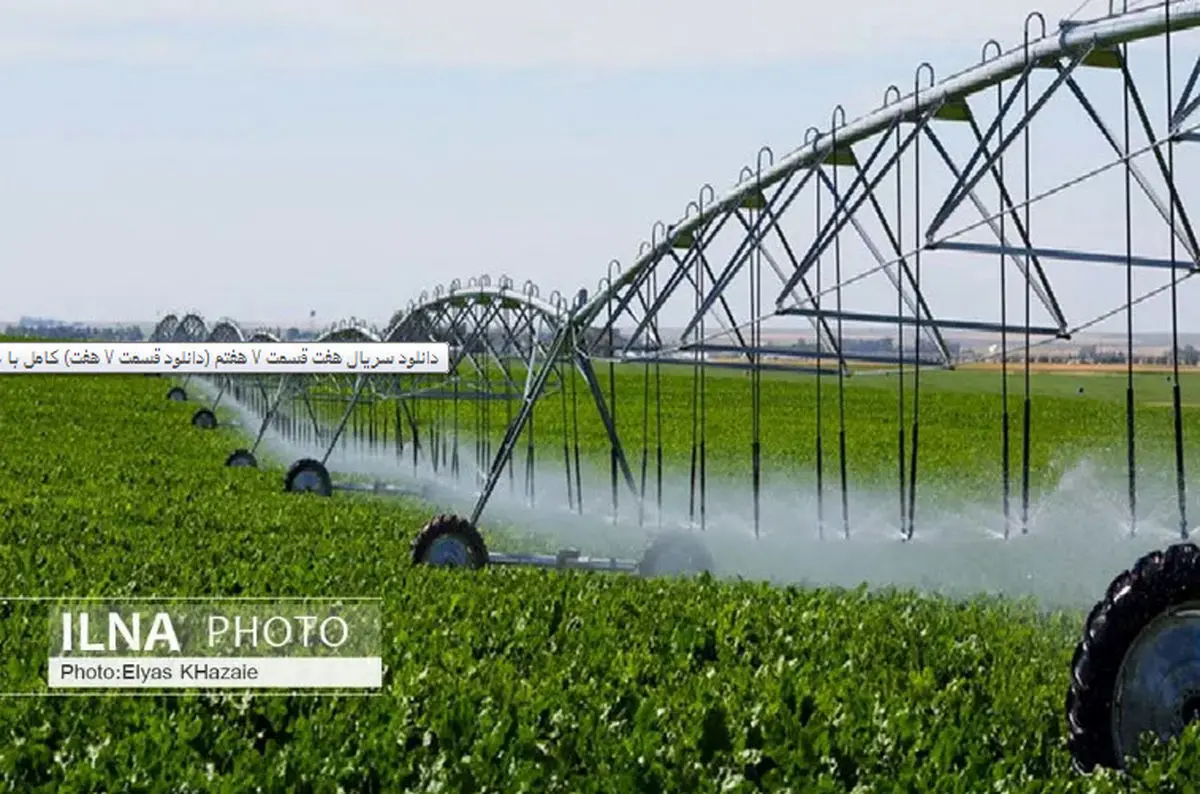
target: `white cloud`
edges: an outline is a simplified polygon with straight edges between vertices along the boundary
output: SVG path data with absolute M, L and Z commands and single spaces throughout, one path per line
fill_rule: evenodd
M 945 41 L 979 44 L 992 35 L 1008 46 L 1020 40 L 1028 0 L 994 0 L 984 3 L 955 0 L 861 0 L 857 3 L 804 4 L 791 0 L 610 0 L 592 5 L 551 0 L 340 0 L 252 0 L 189 2 L 151 0 L 6 0 L 0 15 L 0 59 L 87 59 L 243 58 L 301 65 L 326 62 L 384 61 L 408 65 L 518 68 L 544 65 L 610 69 L 643 67 L 763 63 L 833 57 L 865 57 Z M 1047 0 L 1042 4 L 1050 29 L 1079 6 L 1079 0 Z M 1092 0 L 1083 16 L 1103 14 L 1108 3 Z

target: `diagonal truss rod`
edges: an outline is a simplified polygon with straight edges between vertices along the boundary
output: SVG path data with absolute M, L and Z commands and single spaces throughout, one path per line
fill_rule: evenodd
M 1064 183 L 1031 196 L 1027 199 L 1012 205 L 1014 210 L 1035 205 L 1069 188 L 1074 187 L 1122 165 L 1131 160 L 1165 144 L 1166 140 L 1156 140 L 1135 150 L 1128 155 L 1122 156 L 1091 169 Z M 923 244 L 905 252 L 902 256 L 843 280 L 842 287 L 859 282 L 881 271 L 888 265 L 896 264 L 903 258 L 914 256 L 919 252 L 928 248 L 949 248 L 953 246 L 978 245 L 967 243 L 953 243 L 954 239 L 1001 217 L 1006 212 L 997 212 L 955 231 L 929 245 Z M 1185 278 L 1200 271 L 1200 267 L 1180 263 L 1176 265 L 1189 271 Z M 836 286 L 823 289 L 816 297 L 823 297 L 836 291 Z M 1181 134 L 1189 134 L 1200 129 L 1200 123 L 1185 129 Z M 1067 337 L 1081 329 L 1080 325 L 1066 331 Z M 776 300 L 781 302 L 787 295 L 780 295 Z
M 1145 39 L 1162 33 L 1168 29 L 1178 32 L 1200 26 L 1200 4 L 1194 0 L 1180 0 L 1178 12 L 1168 12 L 1164 3 L 1111 17 L 1090 20 L 1062 28 L 1057 35 L 1048 35 L 1011 50 L 927 88 L 914 91 L 901 99 L 848 123 L 839 133 L 839 139 L 850 141 L 864 140 L 886 129 L 898 115 L 910 119 L 949 96 L 966 95 L 1018 75 L 1030 61 L 1046 62 L 1083 47 L 1105 46 Z M 709 204 L 695 217 L 685 217 L 672 227 L 672 234 L 638 256 L 625 277 L 631 279 L 655 262 L 664 248 L 673 244 L 677 236 L 691 233 L 744 199 L 759 183 L 738 185 Z M 776 183 L 814 158 L 827 154 L 832 143 L 831 136 L 823 135 L 792 151 L 762 175 L 761 185 Z M 615 291 L 594 295 L 581 310 L 586 315 L 593 314 L 614 295 Z M 623 280 L 615 286 L 625 286 Z
M 752 228 L 748 229 L 720 276 L 714 280 L 713 286 L 693 315 L 685 325 L 680 337 L 686 337 L 693 332 L 702 317 L 711 311 L 713 303 L 721 296 L 756 248 L 761 248 L 763 239 L 771 230 L 777 230 L 782 216 L 820 169 L 819 160 L 809 166 L 800 180 L 783 200 L 779 201 L 789 180 L 782 181 L 765 210 L 756 218 Z M 739 219 L 745 227 L 745 220 L 739 214 Z M 778 208 L 773 207 L 779 202 Z
M 932 322 L 934 317 L 908 266 L 907 259 L 902 256 L 900 244 L 875 193 L 871 191 L 868 198 L 895 254 L 899 259 L 896 264 L 915 294 L 915 300 L 909 293 L 899 275 L 893 272 L 892 268 L 856 215 L 850 216 L 850 223 L 871 254 L 914 315 L 924 314 L 927 321 Z M 917 323 L 918 329 L 924 329 L 929 338 L 945 361 L 950 361 L 951 355 L 938 326 L 934 324 L 926 326 L 922 323 Z M 824 183 L 836 200 L 841 200 L 831 179 L 822 171 L 821 176 Z M 837 316 L 819 311 L 817 317 Z M 843 312 L 842 319 L 853 319 Z M 816 298 L 810 297 L 811 303 L 816 306 Z
M 1055 78 L 1022 116 L 1012 130 L 1008 132 L 994 151 L 984 155 L 986 145 L 1000 127 L 1012 104 L 1022 89 L 1027 85 L 1029 76 L 1036 65 L 1036 61 L 1030 61 L 990 126 L 981 145 L 976 150 L 925 232 L 927 241 L 933 240 L 937 232 L 966 196 L 990 170 L 992 166 L 1026 128 L 1041 109 L 1053 96 L 1075 70 L 1091 53 L 1096 45 L 1093 44 L 1076 52 L 1068 67 L 1059 69 Z M 984 164 L 976 170 L 974 165 L 984 156 Z
M 742 335 L 736 319 L 726 297 L 722 293 L 718 298 L 730 326 L 726 326 L 719 316 L 715 318 L 725 335 L 732 334 L 736 336 L 741 344 L 745 345 L 745 340 Z M 698 252 L 696 262 L 698 266 L 703 268 L 710 280 L 715 279 L 715 275 L 707 258 L 702 250 Z M 698 292 L 701 286 L 691 274 L 688 267 L 687 279 Z M 675 260 L 679 267 L 684 267 L 677 254 L 671 251 L 670 255 Z M 681 339 L 686 338 L 688 330 L 680 334 Z
M 1193 98 L 1192 94 L 1200 77 L 1200 56 L 1194 63 L 1185 87 L 1173 112 L 1170 119 L 1170 132 L 1177 132 L 1182 123 L 1200 106 L 1200 97 Z
M 499 304 L 488 305 L 483 321 L 479 319 L 471 310 L 476 307 L 472 304 L 468 304 L 454 317 L 447 330 L 459 341 L 459 352 L 457 357 L 451 356 L 450 372 L 456 372 L 459 365 L 464 359 L 468 361 L 478 374 L 483 375 L 482 371 L 470 350 L 471 345 L 475 344 L 485 333 L 487 326 L 493 315 L 499 311 Z M 466 317 L 470 317 L 474 326 L 469 336 L 464 337 L 461 331 L 461 322 Z
M 824 338 L 827 349 L 840 350 L 840 346 L 836 342 L 836 338 L 826 318 L 811 318 L 811 323 L 815 332 Z M 782 284 L 787 280 L 784 270 L 769 250 L 760 246 L 759 250 Z M 773 229 L 794 268 L 796 264 L 795 256 L 789 241 L 776 220 Z M 809 302 L 815 302 L 814 294 L 806 279 L 802 278 L 799 283 L 803 288 Z M 806 301 L 793 289 L 787 294 L 792 298 L 794 306 L 802 306 Z M 738 209 L 737 213 L 739 221 L 748 232 L 749 224 Z M 752 318 L 756 322 L 765 318 Z
M 633 473 L 626 456 L 598 379 L 592 366 L 591 359 L 579 348 L 575 317 L 571 316 L 559 327 L 552 340 L 540 367 L 534 367 L 531 359 L 525 398 L 517 415 L 508 426 L 491 464 L 486 478 L 471 514 L 470 523 L 477 525 L 480 517 L 516 447 L 517 441 L 532 415 L 536 400 L 530 398 L 543 392 L 560 359 L 566 354 L 584 378 L 592 395 L 608 436 L 621 475 L 634 499 L 640 501 L 640 495 Z
M 621 287 L 627 291 L 618 300 L 618 305 L 613 314 L 614 318 L 626 310 L 628 305 L 644 286 L 672 246 L 666 245 L 661 252 L 654 253 L 651 260 L 632 272 L 628 288 L 621 285 L 620 280 L 610 288 Z M 728 213 L 706 219 L 701 226 L 692 230 L 693 241 L 684 257 L 684 262 L 690 266 L 691 260 L 716 237 L 732 216 Z M 645 309 L 645 315 L 635 328 L 630 340 L 637 340 L 659 313 L 684 276 L 682 270 L 675 270 L 650 306 Z M 589 325 L 603 310 L 605 304 L 613 297 L 609 296 L 596 296 L 586 305 L 580 308 L 576 321 L 582 326 Z M 669 240 L 672 231 L 668 226 L 667 236 Z M 791 174 L 783 180 L 784 184 L 791 179 Z M 602 330 L 609 330 L 606 324 Z
M 699 293 L 700 287 L 691 271 L 693 266 L 702 267 L 711 279 L 715 277 L 706 257 L 698 249 L 694 256 L 681 257 L 672 250 L 668 254 L 676 264 L 670 280 L 675 286 L 671 287 L 670 291 L 664 290 L 656 304 L 663 303 L 677 288 L 684 279 Z M 744 343 L 739 326 L 727 301 L 722 298 L 721 303 L 729 322 L 729 326 L 718 316 L 716 320 L 722 331 L 723 336 L 734 334 Z M 641 332 L 636 331 L 630 337 L 621 351 L 621 355 L 629 354 Z M 657 318 L 657 314 L 645 316 L 638 329 Z M 663 344 L 660 337 L 659 346 Z
M 544 355 L 548 354 L 548 346 L 537 336 L 535 324 L 539 314 L 527 307 L 517 310 L 517 318 L 518 322 L 511 327 L 506 319 L 501 319 L 502 323 L 509 332 L 511 338 L 519 353 L 523 353 L 520 347 L 522 337 L 528 330 L 530 349 L 527 354 L 531 357 L 540 352 Z
M 992 163 L 990 170 L 1001 195 L 1001 209 L 993 214 L 973 188 L 965 192 L 982 217 L 980 224 L 987 225 L 1003 246 L 1008 244 L 998 221 L 1006 215 L 1012 220 L 1020 237 L 1028 250 L 1033 248 L 1031 240 L 1004 181 L 996 165 L 997 157 Z M 1009 257 L 1013 265 L 1030 285 L 1032 291 L 1049 313 L 1061 331 L 1067 327 L 1067 321 L 1036 254 L 1031 254 L 1028 266 L 1024 259 L 1013 253 Z M 926 136 L 956 179 L 961 177 L 962 173 L 940 139 L 932 129 L 927 129 Z M 977 123 L 971 115 L 970 122 L 980 148 L 985 145 Z M 942 242 L 935 245 L 926 245 L 930 248 L 944 247 L 946 243 Z M 1029 266 L 1033 268 L 1038 278 L 1034 281 Z
M 503 473 L 506 465 L 514 452 L 520 435 L 532 414 L 535 401 L 529 398 L 532 394 L 540 394 L 547 382 L 555 361 L 561 356 L 567 340 L 569 323 L 556 334 L 549 347 L 548 356 L 540 368 L 533 368 L 531 359 L 524 398 L 517 416 L 510 422 L 500 443 L 470 517 L 470 524 L 477 525 L 484 509 Z
M 522 335 L 526 325 L 533 326 L 535 316 L 533 312 L 518 313 L 517 318 L 519 322 L 524 324 L 515 327 L 503 313 L 497 318 L 507 335 L 505 341 L 512 346 L 517 358 L 522 358 L 525 353 L 522 347 Z M 502 365 L 502 369 L 507 373 L 507 368 Z
M 682 274 L 677 270 L 670 277 L 645 318 L 637 327 L 632 338 L 636 339 L 644 329 L 646 323 L 661 310 L 682 279 Z M 721 216 L 711 233 L 697 235 L 695 243 L 685 256 L 685 262 L 698 255 L 733 216 L 733 212 L 728 212 Z M 727 272 L 740 260 L 748 256 L 747 248 L 750 244 L 751 236 L 745 236 L 723 270 L 721 277 L 714 279 L 714 284 L 720 283 L 723 291 Z M 685 336 L 691 332 L 701 316 L 709 311 L 719 292 L 714 285 L 713 290 L 705 299 L 694 317 L 686 325 L 680 336 Z M 781 214 L 798 196 L 812 176 L 814 166 L 810 166 L 800 181 L 780 203 Z M 779 183 L 771 199 L 767 202 L 768 210 L 780 200 L 796 173 L 795 171 Z M 653 268 L 647 268 L 642 271 L 641 278 L 646 279 Z M 771 223 L 777 223 L 779 218 L 774 218 Z M 710 224 L 705 227 L 705 231 L 714 225 Z
M 630 305 L 636 299 L 640 305 L 643 317 L 652 313 L 650 306 L 643 291 L 649 278 L 650 268 L 639 273 L 631 283 L 629 289 L 618 298 L 615 310 L 598 329 L 598 336 L 605 336 L 613 327 L 622 315 L 626 315 L 635 323 L 639 322 L 639 318 Z M 656 344 L 662 343 L 657 324 L 652 324 L 649 329 L 653 334 Z
M 883 180 L 938 111 L 943 103 L 939 102 L 922 113 L 914 125 L 874 177 L 866 183 L 863 193 L 847 208 L 844 203 L 835 209 L 801 261 L 799 266 L 789 279 L 776 303 L 780 302 L 782 295 L 792 291 L 800 279 L 808 272 L 836 235 L 838 235 L 861 205 L 866 202 L 878 185 Z M 881 136 L 876 147 L 847 192 L 847 198 L 856 188 L 864 183 L 863 175 L 867 173 L 890 139 L 892 133 L 902 121 L 898 115 L 886 133 Z
M 1000 129 L 1003 122 L 1022 91 L 1027 85 L 1037 65 L 1036 60 L 1027 60 L 1016 82 L 1009 91 L 998 110 L 995 117 L 960 173 L 940 208 L 934 215 L 928 234 L 932 235 L 946 219 L 960 200 L 960 193 L 964 194 L 975 185 L 971 184 L 964 189 L 968 175 L 974 175 L 973 170 L 982 156 L 988 162 L 991 158 L 987 151 L 987 144 Z M 1026 118 L 1033 117 L 1031 112 Z M 979 173 L 983 173 L 985 169 L 980 169 Z
M 1191 257 L 1193 264 L 1197 264 L 1197 258 L 1200 252 L 1189 216 L 1178 193 L 1176 184 L 1172 174 L 1173 170 L 1167 162 L 1160 147 L 1153 147 L 1152 153 L 1167 186 L 1172 204 L 1179 214 L 1188 238 L 1184 245 Z M 1124 84 L 1127 89 L 1147 140 L 1154 141 L 1157 135 L 1140 93 L 1123 60 L 1121 67 Z M 1172 228 L 1172 232 L 1177 234 L 1176 228 Z M 1166 222 L 1170 225 L 1169 214 Z
M 704 227 L 696 237 L 696 242 L 683 257 L 682 264 L 677 258 L 675 268 L 641 320 L 635 327 L 626 349 L 645 332 L 646 328 L 655 320 L 670 297 L 689 274 L 692 261 L 719 231 L 730 218 L 726 214 L 716 224 Z M 665 255 L 660 257 L 653 265 L 642 270 L 626 296 L 625 305 L 633 296 L 633 292 L 639 290 L 654 269 L 662 264 Z M 592 319 L 590 314 L 581 318 L 580 322 L 586 323 Z
M 1178 218 L 1173 232 L 1193 261 L 1200 261 L 1200 246 L 1197 242 L 1190 220 L 1175 190 L 1166 164 L 1159 149 L 1154 149 L 1156 160 L 1162 175 L 1169 187 Z M 1099 130 L 1118 157 L 1125 155 L 1124 147 L 1105 123 L 1094 106 L 1074 79 L 1070 78 L 1066 83 L 1093 123 Z M 1166 224 L 1172 223 L 1170 211 L 1165 201 L 1160 197 L 1136 163 L 1130 161 L 1129 166 L 1131 176 Z M 1131 77 L 1123 64 L 1122 72 L 1140 121 L 1149 139 L 1154 140 L 1155 133 L 1140 96 L 1133 84 Z
M 500 354 L 496 350 L 489 335 L 486 331 L 480 335 L 480 343 L 483 347 L 487 358 L 491 359 L 499 369 L 506 384 L 516 391 L 517 387 L 511 377 Z M 486 329 L 488 324 L 494 320 L 504 324 L 503 312 L 498 305 L 491 318 L 485 315 L 482 320 L 476 315 L 473 319 Z M 485 378 L 489 377 L 484 373 Z

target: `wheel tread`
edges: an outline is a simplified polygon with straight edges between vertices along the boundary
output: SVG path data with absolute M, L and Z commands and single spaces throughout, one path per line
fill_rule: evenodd
M 328 496 L 332 495 L 332 481 L 327 468 L 318 460 L 311 458 L 302 458 L 293 463 L 285 476 L 284 485 L 284 491 L 292 492 L 292 485 L 295 479 L 302 473 L 306 471 L 314 471 L 318 473 L 322 482 L 322 491 L 319 495 Z
M 1181 543 L 1144 555 L 1129 569 L 1115 577 L 1106 590 L 1104 598 L 1093 606 L 1085 622 L 1082 637 L 1072 656 L 1070 682 L 1066 700 L 1067 742 L 1074 769 L 1086 774 L 1098 767 L 1121 768 L 1124 759 L 1117 759 L 1111 731 L 1111 708 L 1117 677 L 1122 661 L 1139 632 L 1153 619 L 1176 603 L 1200 596 L 1200 548 L 1191 543 Z
M 411 546 L 411 558 L 414 565 L 424 564 L 424 560 L 430 546 L 439 538 L 449 535 L 458 535 L 465 541 L 470 551 L 470 567 L 476 569 L 484 567 L 489 559 L 486 544 L 477 528 L 468 520 L 461 516 L 446 514 L 438 514 L 426 524 L 413 540 Z

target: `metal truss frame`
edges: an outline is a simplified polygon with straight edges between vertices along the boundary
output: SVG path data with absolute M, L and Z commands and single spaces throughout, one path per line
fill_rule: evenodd
M 994 40 L 984 45 L 980 63 L 939 81 L 928 63 L 918 66 L 910 93 L 889 85 L 880 108 L 853 120 L 837 106 L 827 129 L 809 128 L 801 146 L 778 159 L 766 146 L 723 195 L 706 183 L 676 223 L 657 222 L 627 269 L 614 259 L 594 292 L 541 299 L 535 285 L 483 277 L 422 293 L 380 333 L 353 324 L 335 332 L 364 341 L 445 341 L 453 350 L 450 378 L 358 379 L 344 386 L 354 399 L 392 400 L 406 413 L 419 445 L 409 404 L 418 400 L 507 400 L 518 404 L 495 451 L 487 438 L 472 521 L 477 523 L 505 470 L 509 472 L 537 401 L 566 387 L 565 369 L 580 374 L 611 443 L 613 509 L 622 484 L 640 508 L 646 497 L 644 454 L 639 484 L 618 430 L 612 376 L 607 395 L 594 366 L 691 364 L 699 380 L 710 366 L 748 369 L 753 377 L 755 516 L 759 474 L 758 373 L 775 368 L 836 378 L 843 531 L 849 533 L 842 386 L 846 378 L 883 364 L 918 376 L 911 393 L 911 427 L 898 440 L 900 507 L 905 534 L 911 536 L 915 510 L 920 373 L 923 368 L 953 368 L 956 360 L 945 330 L 998 334 L 1005 366 L 1015 337 L 1027 363 L 1034 345 L 1070 337 L 1101 319 L 1070 312 L 1052 276 L 1059 263 L 1083 263 L 1169 273 L 1172 303 L 1178 282 L 1200 270 L 1200 247 L 1174 163 L 1174 146 L 1200 141 L 1200 57 L 1179 92 L 1167 77 L 1167 119 L 1159 124 L 1129 63 L 1129 45 L 1162 39 L 1169 74 L 1172 38 L 1200 26 L 1200 0 L 1173 0 L 1088 21 L 1065 21 L 1052 33 L 1037 12 L 1026 17 L 1023 43 L 1006 51 Z M 1171 256 L 1056 244 L 1034 222 L 1033 211 L 1048 199 L 1113 170 L 1124 171 L 1126 226 L 1134 200 L 1144 202 L 1163 222 Z M 1064 105 L 1082 116 L 1082 127 L 1104 144 L 1109 160 L 1039 192 L 1032 189 L 1030 137 L 1039 120 Z M 930 294 L 934 264 L 948 258 L 962 268 L 986 261 L 999 263 L 999 320 L 939 305 Z M 788 347 L 765 339 L 763 323 L 783 317 L 801 317 L 813 330 L 814 345 Z M 893 327 L 899 341 L 893 354 L 862 352 L 848 342 L 847 327 Z M 891 310 L 857 304 L 851 289 L 869 279 L 882 279 L 893 301 Z M 163 318 L 156 339 L 196 338 L 198 315 Z M 1010 512 L 1007 402 L 1004 421 L 1005 515 Z M 849 273 L 846 252 L 853 245 L 865 252 L 866 267 Z M 1098 99 L 1124 99 L 1123 129 Z M 1028 518 L 1028 437 L 1025 433 L 1022 522 Z M 701 525 L 704 515 L 702 426 L 699 468 Z M 898 408 L 902 429 L 909 409 L 902 384 Z M 1106 314 L 1127 311 L 1146 297 L 1128 294 L 1126 304 Z M 818 490 L 822 489 L 822 441 L 818 430 Z M 1186 522 L 1179 451 L 1181 522 Z M 1008 290 L 1013 286 L 1023 297 L 1011 308 Z M 818 388 L 815 408 L 820 425 L 823 392 Z M 669 310 L 683 319 L 673 333 Z M 1147 140 L 1134 148 L 1131 128 Z M 510 373 L 514 361 L 524 370 L 523 379 Z

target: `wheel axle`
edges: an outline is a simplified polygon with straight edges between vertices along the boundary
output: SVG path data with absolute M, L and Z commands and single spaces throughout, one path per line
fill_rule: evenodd
M 563 570 L 612 571 L 646 576 L 691 575 L 714 570 L 713 560 L 706 547 L 697 536 L 686 533 L 667 533 L 654 538 L 640 560 L 583 556 L 578 549 L 562 549 L 553 554 L 490 552 L 481 535 L 467 519 L 452 515 L 439 515 L 423 528 L 412 544 L 412 563 L 450 567 L 521 566 Z

